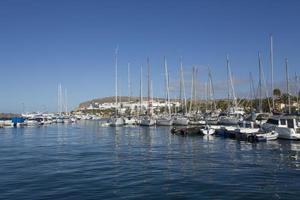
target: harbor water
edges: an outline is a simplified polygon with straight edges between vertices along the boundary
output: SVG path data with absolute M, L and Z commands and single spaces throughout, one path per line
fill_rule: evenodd
M 82 121 L 76 124 L 57 124 L 38 127 L 0 128 L 0 199 L 122 199 L 263 199 L 296 199 L 300 194 L 300 141 L 293 141 L 281 140 L 254 144 L 216 137 L 203 137 L 199 136 L 185 137 L 170 134 L 170 127 L 101 127 L 98 122 Z

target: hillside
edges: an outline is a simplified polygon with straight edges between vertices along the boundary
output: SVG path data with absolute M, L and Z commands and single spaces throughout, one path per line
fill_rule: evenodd
M 101 104 L 106 103 L 111 103 L 115 102 L 115 97 L 114 97 L 110 96 L 112 97 L 107 97 L 94 99 L 83 102 L 79 104 L 79 108 L 83 108 L 88 106 L 92 103 L 97 103 Z M 124 102 L 128 101 L 128 96 L 121 96 L 118 101 L 120 102 Z M 140 98 L 141 97 L 131 97 L 131 101 L 136 102 L 138 102 Z M 155 100 L 164 100 L 164 98 L 155 98 Z M 148 99 L 146 98 L 148 97 L 143 97 L 144 100 Z

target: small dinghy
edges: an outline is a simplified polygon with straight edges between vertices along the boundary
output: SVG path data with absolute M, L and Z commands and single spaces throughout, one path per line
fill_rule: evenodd
M 200 128 L 200 132 L 201 131 L 203 135 L 213 135 L 215 133 L 215 129 L 214 129 L 209 126 L 204 126 L 206 127 Z

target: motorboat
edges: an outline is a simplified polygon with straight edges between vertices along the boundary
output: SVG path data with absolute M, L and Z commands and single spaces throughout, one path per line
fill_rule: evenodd
M 278 133 L 278 138 L 282 139 L 299 140 L 300 140 L 300 128 L 298 125 L 297 118 L 293 116 L 273 116 L 268 119 L 266 123 L 262 125 L 262 128 L 267 131 L 273 130 Z

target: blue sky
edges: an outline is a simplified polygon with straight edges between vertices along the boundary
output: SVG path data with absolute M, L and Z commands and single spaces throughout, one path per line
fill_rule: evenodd
M 271 32 L 274 37 L 274 74 L 277 85 L 284 80 L 284 57 L 289 58 L 289 68 L 291 75 L 299 71 L 300 28 L 299 21 L 300 2 L 291 0 L 287 1 L 269 1 L 265 0 L 255 1 L 225 1 L 219 0 L 205 1 L 195 0 L 185 1 L 167 0 L 163 1 L 153 0 L 111 0 L 103 1 L 91 0 L 85 1 L 81 0 L 1 0 L 0 5 L 0 51 L 1 85 L 0 112 L 21 112 L 23 102 L 27 111 L 57 110 L 57 86 L 60 82 L 68 91 L 69 106 L 73 108 L 83 101 L 94 98 L 114 95 L 114 63 L 113 56 L 114 50 L 119 44 L 119 76 L 120 82 L 119 91 L 122 95 L 127 95 L 127 62 L 131 62 L 131 71 L 133 94 L 138 96 L 140 64 L 146 67 L 146 57 L 149 56 L 152 68 L 153 90 L 154 96 L 163 96 L 164 85 L 163 64 L 163 56 L 167 57 L 170 73 L 171 82 L 176 82 L 178 75 L 178 65 L 179 57 L 183 56 L 186 81 L 191 79 L 191 71 L 192 65 L 197 65 L 199 69 L 199 81 L 203 83 L 207 80 L 207 65 L 211 67 L 215 84 L 220 88 L 216 93 L 217 98 L 225 95 L 222 86 L 226 78 L 225 58 L 229 54 L 232 72 L 237 82 L 242 83 L 236 88 L 238 95 L 242 96 L 247 94 L 249 71 L 256 75 L 258 70 L 257 52 L 261 51 L 266 78 L 270 78 L 269 45 L 269 36 Z M 172 96 L 178 96 L 173 92 Z

